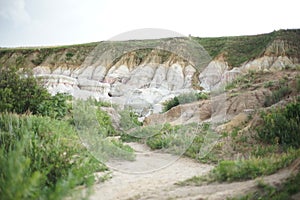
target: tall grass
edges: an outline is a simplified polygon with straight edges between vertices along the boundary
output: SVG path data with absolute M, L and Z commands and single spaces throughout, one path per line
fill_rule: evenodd
M 94 172 L 107 169 L 96 160 L 82 147 L 72 126 L 65 121 L 60 121 L 46 117 L 30 116 L 20 116 L 13 114 L 1 114 L 0 116 L 0 199 L 7 200 L 12 199 L 16 200 L 20 199 L 62 199 L 73 194 L 75 186 L 82 185 L 90 186 L 94 181 Z M 77 194 L 79 198 L 82 195 Z

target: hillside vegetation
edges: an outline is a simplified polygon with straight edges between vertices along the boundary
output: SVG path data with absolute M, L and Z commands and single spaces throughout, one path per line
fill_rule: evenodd
M 294 29 L 292 30 L 282 30 L 276 31 L 266 34 L 247 36 L 206 38 L 192 37 L 192 39 L 202 45 L 212 58 L 215 58 L 221 56 L 227 61 L 230 67 L 239 67 L 242 63 L 263 55 L 286 56 L 293 58 L 300 58 L 300 29 Z M 60 66 L 72 68 L 80 66 L 89 54 L 100 42 L 96 42 L 94 43 L 55 47 L 5 48 L 0 48 L 0 66 L 12 66 L 32 68 L 36 66 L 43 65 L 53 68 Z M 139 45 L 148 45 L 159 44 L 160 40 L 144 40 L 140 41 L 131 41 L 131 43 L 135 43 Z M 139 59 L 143 59 L 150 53 L 149 49 L 141 49 L 136 51 L 136 57 Z M 278 50 L 278 45 L 273 49 L 268 48 L 274 42 L 279 42 L 284 51 Z M 112 42 L 106 44 L 110 45 L 124 45 L 127 41 L 122 42 Z M 161 62 L 165 61 L 168 54 L 162 53 L 161 56 Z M 169 39 L 160 39 L 164 41 Z
M 166 100 L 162 112 L 149 115 L 142 123 L 137 115 L 130 106 L 121 109 L 115 104 L 89 98 L 85 100 L 76 100 L 65 94 L 51 95 L 30 72 L 32 68 L 43 65 L 53 70 L 58 67 L 75 69 L 82 64 L 99 43 L 54 47 L 28 48 L 0 48 L 0 199 L 6 200 L 19 199 L 75 199 L 89 196 L 91 186 L 97 182 L 103 182 L 110 178 L 106 161 L 110 159 L 127 163 L 134 163 L 141 154 L 146 158 L 158 155 L 182 156 L 194 163 L 207 164 L 213 169 L 205 174 L 189 175 L 187 180 L 178 181 L 176 185 L 169 186 L 167 181 L 152 182 L 151 178 L 141 184 L 135 175 L 130 177 L 136 180 L 129 183 L 138 183 L 136 189 L 147 198 L 153 196 L 141 187 L 152 185 L 165 186 L 159 191 L 154 190 L 157 196 L 163 191 L 173 196 L 172 189 L 198 187 L 196 191 L 201 191 L 205 187 L 225 186 L 233 182 L 241 182 L 260 178 L 254 191 L 244 191 L 243 195 L 236 198 L 248 199 L 286 199 L 300 192 L 299 184 L 300 130 L 300 69 L 298 65 L 291 67 L 286 66 L 278 70 L 266 70 L 248 71 L 235 76 L 231 82 L 226 82 L 224 101 L 220 109 L 225 111 L 227 115 L 222 121 L 215 124 L 210 120 L 218 106 L 213 107 L 212 94 L 219 98 L 220 93 L 200 92 L 183 93 Z M 231 68 L 240 66 L 244 63 L 263 56 L 277 57 L 286 56 L 298 64 L 300 59 L 300 29 L 275 31 L 271 33 L 253 36 L 208 38 L 190 37 L 205 48 L 212 58 L 225 60 Z M 152 48 L 144 48 L 125 53 L 127 61 L 139 65 L 152 56 L 163 62 L 173 61 L 172 53 L 160 50 L 153 53 Z M 268 185 L 262 181 L 265 176 L 274 175 L 284 169 L 288 169 L 291 165 L 296 166 L 292 173 L 276 185 Z M 112 44 L 116 46 L 127 44 L 159 44 L 161 40 L 146 40 L 144 41 L 101 42 L 108 46 Z M 216 141 L 207 153 L 202 147 L 211 141 Z M 134 145 L 150 150 L 145 154 L 134 150 Z M 93 147 L 104 159 L 94 158 Z M 177 116 L 182 119 L 195 119 L 198 121 L 177 121 Z M 124 57 L 120 56 L 110 64 L 117 64 Z M 151 124 L 151 117 L 156 118 L 156 123 Z M 120 175 L 115 182 L 121 183 Z M 158 161 L 149 160 L 151 164 Z M 181 170 L 190 169 L 183 166 Z M 179 60 L 185 64 L 186 60 Z M 92 145 L 86 144 L 90 140 Z M 137 195 L 133 199 L 142 197 Z M 193 76 L 198 78 L 199 73 Z

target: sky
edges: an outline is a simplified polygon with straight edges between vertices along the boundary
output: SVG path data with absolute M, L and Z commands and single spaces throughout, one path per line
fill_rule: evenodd
M 298 0 L 198 0 L 0 0 L 0 47 L 48 46 L 74 44 L 84 43 L 107 40 L 118 37 L 124 39 L 143 38 L 160 37 L 157 31 L 151 32 L 151 30 L 161 30 L 161 34 L 165 36 L 173 36 L 177 34 L 186 36 L 190 35 L 204 37 L 234 36 L 241 35 L 251 35 L 271 32 L 275 30 L 284 29 L 300 28 L 300 4 Z M 145 29 L 143 32 L 133 31 L 131 30 Z M 122 34 L 125 32 L 135 34 Z

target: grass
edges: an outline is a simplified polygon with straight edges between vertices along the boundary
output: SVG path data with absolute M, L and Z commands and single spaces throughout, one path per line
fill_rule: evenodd
M 246 74 L 244 74 L 239 76 L 231 82 L 230 82 L 225 86 L 225 90 L 230 90 L 239 87 L 243 89 L 249 88 L 255 81 L 260 74 L 261 76 L 261 72 L 250 71 Z
M 202 38 L 194 37 L 193 39 L 203 46 L 208 52 L 212 58 L 214 58 L 220 55 L 224 56 L 230 67 L 238 67 L 243 63 L 250 60 L 262 55 L 266 49 L 266 47 L 270 44 L 275 40 L 282 40 L 290 45 L 286 52 L 286 56 L 300 58 L 300 30 L 295 29 L 293 30 L 282 30 L 276 31 L 266 34 L 257 35 L 249 36 L 225 37 L 213 38 Z M 279 52 L 274 51 L 273 54 L 275 55 Z
M 300 174 L 299 172 L 293 177 L 291 177 L 279 187 L 275 187 L 271 185 L 264 183 L 264 181 L 260 180 L 257 183 L 257 191 L 249 193 L 243 196 L 239 197 L 232 198 L 229 200 L 254 200 L 258 199 L 265 200 L 282 200 L 291 199 L 292 195 L 296 194 L 300 192 Z
M 283 153 L 279 155 L 274 154 L 274 155 L 270 157 L 258 158 L 254 158 L 238 160 L 228 160 L 220 161 L 216 167 L 207 175 L 203 176 L 196 176 L 189 179 L 185 181 L 177 183 L 180 185 L 202 185 L 206 183 L 216 182 L 226 182 L 241 181 L 245 180 L 254 179 L 260 176 L 265 175 L 269 175 L 274 173 L 280 169 L 288 166 L 296 159 L 300 156 L 300 150 L 290 149 L 287 153 Z
M 81 144 L 74 129 L 68 122 L 56 120 L 48 117 L 30 116 L 19 116 L 15 114 L 6 114 L 2 113 L 0 116 L 0 178 L 0 199 L 60 199 L 73 195 L 75 187 L 80 185 L 91 186 L 94 181 L 94 172 L 106 170 L 106 167 L 90 155 L 87 151 Z M 77 193 L 79 199 L 81 195 Z
M 209 97 L 207 93 L 199 92 L 201 93 L 189 92 L 191 93 L 186 93 L 180 94 L 180 95 L 173 98 L 163 103 L 164 106 L 163 111 L 164 112 L 165 112 L 176 106 L 177 106 L 181 104 L 185 104 L 201 100 L 205 100 Z
M 105 112 L 100 110 L 102 103 L 95 102 L 92 100 L 75 102 L 71 111 L 73 115 L 73 119 L 69 116 L 60 120 L 48 117 L 33 115 L 21 115 L 6 113 L 0 113 L 0 199 L 8 200 L 13 199 L 19 200 L 24 199 L 63 199 L 68 198 L 77 199 L 86 197 L 90 194 L 89 191 L 95 180 L 94 173 L 107 170 L 107 168 L 104 163 L 110 159 L 134 160 L 135 158 L 133 149 L 129 146 L 124 144 L 119 140 L 109 137 L 116 132 L 112 126 L 110 116 Z M 86 187 L 88 192 L 81 195 L 81 191 L 74 189 L 78 186 L 82 186 Z M 108 177 L 103 177 L 99 179 L 103 181 Z
M 292 92 L 292 90 L 289 86 L 285 85 L 280 85 L 280 87 L 276 90 L 272 91 L 272 94 L 268 96 L 267 95 L 264 103 L 265 108 L 266 107 L 268 107 L 278 102 L 284 98 L 286 96 Z
M 126 145 L 124 145 L 119 141 L 112 139 L 107 136 L 114 136 L 119 134 L 114 128 L 111 121 L 110 116 L 105 112 L 100 109 L 95 102 L 91 100 L 85 101 L 78 100 L 73 102 L 73 122 L 80 138 L 90 152 L 99 160 L 104 163 L 111 159 L 134 160 L 135 157 L 133 153 L 133 149 Z
M 237 67 L 245 62 L 261 56 L 265 51 L 269 44 L 276 40 L 282 40 L 287 44 L 286 47 L 285 52 L 276 52 L 276 49 L 270 50 L 269 54 L 277 56 L 284 56 L 300 58 L 300 29 L 295 29 L 293 30 L 283 30 L 275 31 L 270 33 L 250 36 L 222 37 L 214 38 L 206 38 L 192 37 L 193 40 L 202 45 L 212 58 L 222 55 L 228 63 L 230 67 Z M 31 63 L 32 67 L 37 66 L 45 62 L 53 63 L 54 64 L 59 62 L 80 65 L 93 49 L 95 49 L 100 42 L 92 42 L 94 43 L 48 47 L 32 47 L 10 48 L 0 48 L 0 65 L 10 65 L 21 66 L 25 64 Z M 103 47 L 124 45 L 130 47 L 134 46 L 139 48 L 135 51 L 135 55 L 139 64 L 151 51 L 151 48 L 143 48 L 146 46 L 159 46 L 162 40 L 167 41 L 171 39 L 167 38 L 166 39 L 154 40 L 140 40 L 105 42 L 101 42 L 101 43 Z M 163 62 L 169 58 L 170 52 L 164 51 L 160 51 L 159 54 Z M 18 59 L 13 60 L 9 59 L 13 54 L 17 54 Z M 116 62 L 121 58 L 119 57 L 113 62 Z M 27 59 L 32 58 L 31 61 Z
M 266 34 L 251 36 L 228 37 L 214 38 L 193 38 L 207 50 L 211 57 L 215 57 L 221 54 L 223 54 L 230 67 L 237 67 L 246 61 L 253 59 L 261 55 L 265 50 L 268 45 L 274 38 L 275 33 Z
M 296 148 L 300 148 L 300 101 L 295 101 L 297 102 L 292 102 L 287 104 L 284 108 L 274 108 L 268 112 L 262 112 L 261 115 L 263 122 L 263 124 L 257 127 L 257 134 L 260 140 L 266 143 L 276 144 L 280 144 L 282 147 L 287 148 L 292 147 Z
M 184 155 L 202 162 L 216 162 L 217 158 L 215 157 L 214 152 L 211 152 L 203 147 L 204 143 L 208 145 L 214 141 L 218 140 L 218 137 L 211 137 L 215 135 L 209 132 L 210 125 L 206 123 L 202 124 L 191 123 L 186 125 L 180 125 L 172 126 L 169 124 L 141 127 L 137 128 L 129 133 L 125 133 L 121 135 L 121 140 L 124 142 L 137 142 L 144 143 L 148 146 L 153 150 L 160 150 L 164 152 L 173 154 L 178 155 Z

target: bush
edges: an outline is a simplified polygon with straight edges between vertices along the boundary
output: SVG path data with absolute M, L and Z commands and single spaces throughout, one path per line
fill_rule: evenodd
M 205 124 L 201 126 L 195 123 L 190 123 L 192 124 L 172 126 L 170 124 L 166 124 L 159 129 L 152 128 L 153 131 L 151 137 L 147 137 L 146 144 L 152 149 L 162 149 L 163 151 L 177 155 L 184 153 L 185 156 L 203 161 L 209 161 L 207 160 L 210 155 L 206 155 L 203 157 L 201 157 L 200 152 L 202 146 L 205 141 L 205 137 L 208 132 L 210 124 Z M 210 157 L 209 160 L 214 162 L 214 158 Z
M 96 112 L 96 116 L 98 121 L 100 130 L 100 134 L 105 137 L 109 136 L 113 136 L 117 134 L 117 133 L 112 124 L 111 117 L 104 111 L 99 108 L 98 108 Z
M 124 145 L 119 141 L 118 141 L 106 136 L 114 135 L 116 131 L 112 128 L 110 117 L 105 111 L 99 110 L 100 108 L 96 106 L 93 101 L 86 101 L 78 100 L 73 102 L 74 103 L 73 110 L 73 118 L 77 133 L 87 148 L 96 158 L 102 162 L 106 162 L 109 160 L 117 159 L 132 160 L 135 158 L 132 148 L 126 145 Z
M 288 166 L 295 160 L 300 156 L 300 151 L 298 150 L 289 149 L 289 151 L 280 155 L 274 155 L 269 157 L 263 158 L 251 158 L 247 160 L 242 159 L 240 160 L 224 160 L 219 162 L 217 166 L 206 175 L 204 176 L 196 176 L 183 182 L 178 184 L 185 185 L 201 185 L 204 183 L 217 181 L 221 182 L 228 181 L 226 182 L 240 181 L 245 180 L 254 179 L 260 176 L 273 174 L 280 169 Z
M 287 86 L 282 86 L 277 90 L 273 91 L 271 95 L 270 96 L 266 96 L 265 103 L 264 101 L 264 106 L 267 107 L 272 105 L 280 101 L 280 100 L 291 92 L 291 89 Z
M 268 143 L 279 143 L 285 147 L 289 147 L 289 146 L 293 147 L 298 148 L 300 147 L 300 103 L 299 101 L 295 103 L 290 103 L 284 108 L 279 108 L 271 110 L 271 112 L 267 113 L 263 112 L 261 115 L 264 123 L 257 129 L 258 135 L 261 140 Z
M 169 110 L 174 107 L 178 106 L 180 104 L 178 98 L 179 97 L 174 97 L 174 98 L 165 102 L 164 105 L 163 112 L 165 112 Z
M 119 113 L 121 117 L 120 122 L 120 126 L 122 130 L 126 132 L 127 131 L 134 128 L 139 128 L 137 127 L 142 126 L 142 121 L 141 123 L 138 119 L 138 115 L 129 109 L 125 109 L 119 112 Z
M 254 158 L 247 160 L 226 161 L 222 161 L 213 169 L 212 173 L 217 181 L 237 181 L 242 180 L 253 179 L 259 176 L 263 175 L 267 175 L 271 174 L 284 167 L 287 167 L 294 160 L 299 157 L 299 151 L 293 151 L 293 149 L 290 153 L 284 154 L 280 157 L 258 158 Z
M 47 92 L 47 90 L 43 88 L 38 85 L 36 80 L 29 74 L 22 76 L 18 73 L 16 68 L 3 68 L 3 66 L 0 70 L 0 96 L 1 100 L 0 105 L 0 113 L 5 111 L 9 112 L 24 113 L 28 111 L 33 113 L 37 113 L 38 105 L 46 99 L 50 98 L 51 95 Z
M 66 121 L 59 121 L 48 117 L 34 116 L 19 116 L 12 114 L 0 114 L 0 167 L 0 199 L 61 199 L 72 194 L 74 188 L 79 185 L 91 185 L 94 181 L 93 172 L 106 169 L 85 150 L 80 143 L 74 130 Z
M 176 106 L 181 105 L 179 104 L 184 104 L 194 102 L 200 100 L 208 99 L 208 95 L 205 93 L 197 93 L 191 92 L 189 93 L 185 93 L 171 99 L 165 102 L 164 105 L 163 111 L 165 112 Z
M 23 72 L 22 76 L 18 73 L 16 68 L 5 68 L 1 67 L 0 70 L 0 112 L 15 112 L 20 114 L 28 112 L 35 114 L 40 114 L 45 116 L 49 116 L 55 118 L 62 118 L 66 115 L 67 111 L 67 106 L 66 102 L 67 96 L 63 94 L 59 94 L 52 96 L 48 93 L 46 89 L 39 85 L 37 81 L 30 72 Z
M 61 119 L 67 114 L 68 110 L 68 106 L 66 101 L 69 97 L 69 95 L 60 93 L 55 94 L 57 95 L 51 96 L 40 103 L 37 108 L 36 114 L 40 114 L 44 116 L 49 116 L 53 118 L 60 119 Z

